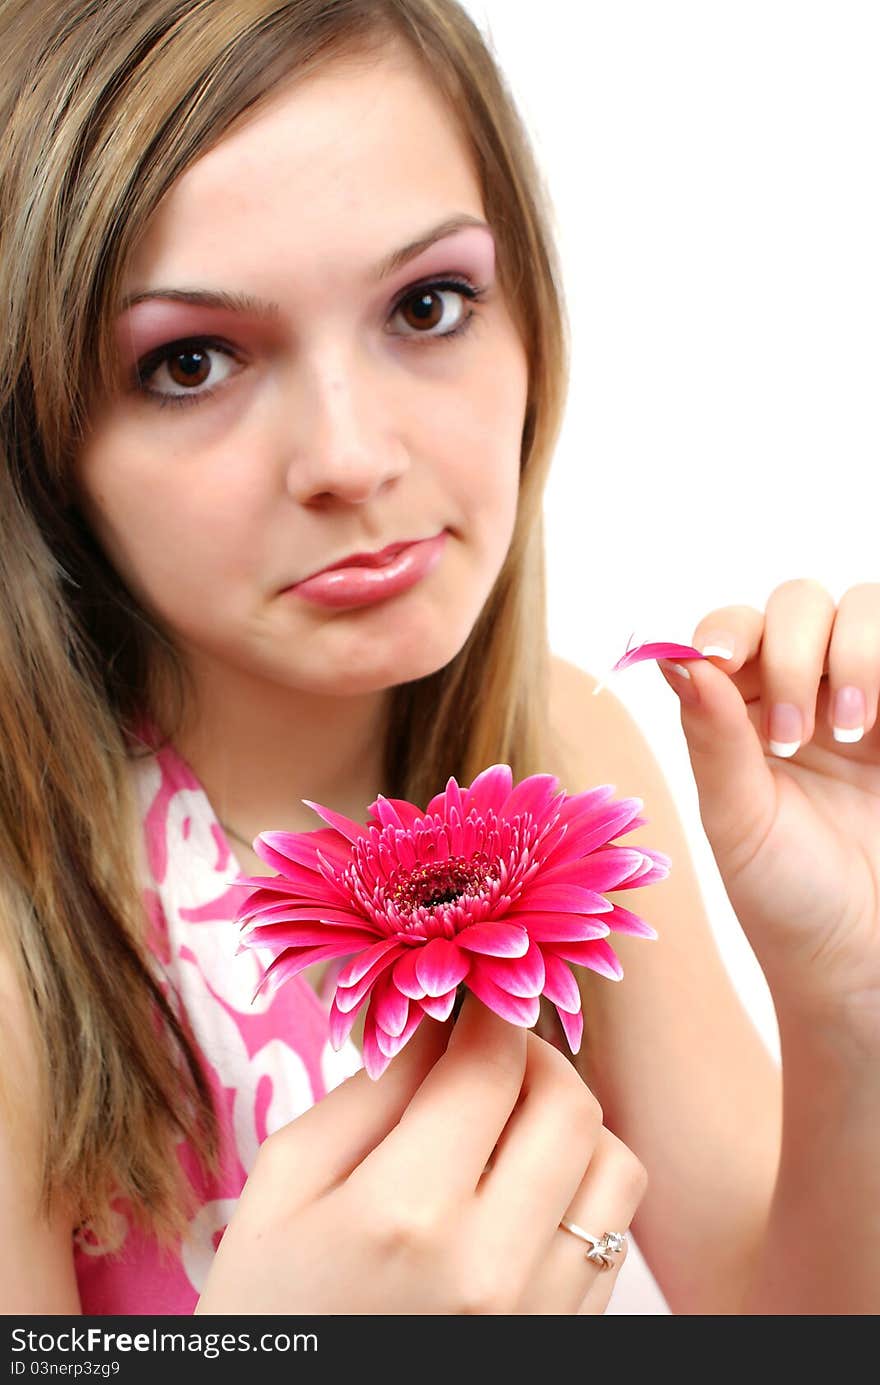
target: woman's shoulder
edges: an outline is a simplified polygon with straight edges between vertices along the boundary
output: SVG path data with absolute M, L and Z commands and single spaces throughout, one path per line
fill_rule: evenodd
M 615 901 L 637 912 L 646 902 L 656 926 L 662 927 L 667 914 L 674 923 L 674 935 L 687 945 L 706 944 L 706 967 L 714 951 L 709 923 L 699 895 L 696 870 L 687 831 L 674 790 L 646 734 L 612 689 L 603 685 L 598 696 L 593 695 L 601 681 L 571 662 L 552 655 L 549 700 L 549 716 L 552 750 L 548 770 L 558 776 L 562 788 L 574 795 L 604 784 L 613 786 L 616 798 L 640 798 L 644 805 L 644 824 L 626 833 L 625 845 L 634 847 L 645 846 L 667 853 L 676 864 L 675 878 L 649 894 L 632 889 Z M 713 965 L 719 985 L 722 973 Z
M 595 696 L 600 680 L 584 669 L 554 653 L 550 659 L 549 698 L 549 721 L 551 736 L 551 772 L 558 774 L 563 787 L 573 794 L 603 783 L 613 783 L 619 795 L 665 799 L 668 792 L 663 774 L 648 741 L 635 720 L 617 696 L 606 686 Z

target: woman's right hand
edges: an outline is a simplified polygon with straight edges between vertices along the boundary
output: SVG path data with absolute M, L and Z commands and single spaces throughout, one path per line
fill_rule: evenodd
M 564 1215 L 596 1236 L 627 1229 L 646 1188 L 646 1172 L 635 1156 L 603 1126 L 599 1104 L 567 1059 L 550 1044 L 502 1020 L 468 994 L 454 1028 L 427 1020 L 376 1083 L 361 1071 L 265 1141 L 214 1259 L 196 1314 L 567 1314 L 604 1312 L 625 1254 L 617 1254 L 613 1268 L 603 1270 L 586 1259 L 587 1245 L 559 1225 Z

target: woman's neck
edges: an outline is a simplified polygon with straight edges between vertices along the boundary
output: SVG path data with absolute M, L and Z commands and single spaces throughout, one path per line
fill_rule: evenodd
M 383 789 L 384 748 L 390 695 L 387 689 L 349 697 L 327 697 L 257 682 L 227 669 L 221 677 L 213 676 L 199 687 L 198 705 L 175 742 L 178 750 L 192 767 L 221 822 L 234 833 L 236 854 L 252 853 L 244 844 L 264 830 L 311 831 L 324 825 L 319 816 L 301 801 L 307 798 L 364 823 L 369 805 Z

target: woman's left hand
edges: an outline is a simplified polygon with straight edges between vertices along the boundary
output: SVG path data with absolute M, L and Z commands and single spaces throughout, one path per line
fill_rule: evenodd
M 880 1017 L 880 725 L 877 720 L 880 685 L 880 583 L 849 588 L 838 605 L 821 585 L 808 579 L 785 582 L 771 594 L 765 612 L 743 605 L 715 610 L 697 625 L 693 645 L 702 652 L 721 645 L 731 655 L 687 660 L 685 678 L 664 660 L 659 667 L 680 698 L 682 721 L 699 796 L 701 818 L 732 905 L 764 971 L 776 1002 L 821 1014 L 839 1013 L 839 1005 L 875 1024 Z

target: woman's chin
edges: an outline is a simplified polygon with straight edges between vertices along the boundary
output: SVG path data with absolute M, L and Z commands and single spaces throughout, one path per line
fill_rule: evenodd
M 453 660 L 467 641 L 479 612 L 466 602 L 459 611 L 447 598 L 437 610 L 431 602 L 420 609 L 413 604 L 407 611 L 401 604 L 393 614 L 389 608 L 385 617 L 343 627 L 341 621 L 336 628 L 305 642 L 291 662 L 299 665 L 296 682 L 314 692 L 334 696 L 374 692 L 428 677 L 443 668 Z
M 435 628 L 422 638 L 403 638 L 400 631 L 396 636 L 386 632 L 385 639 L 372 641 L 343 655 L 337 653 L 307 668 L 301 666 L 292 679 L 302 690 L 318 695 L 335 696 L 366 695 L 429 677 L 451 662 L 463 646 L 470 632 L 470 627 L 463 627 L 459 638 L 448 628 L 439 631 Z

